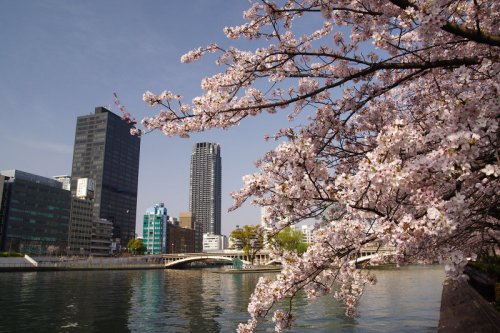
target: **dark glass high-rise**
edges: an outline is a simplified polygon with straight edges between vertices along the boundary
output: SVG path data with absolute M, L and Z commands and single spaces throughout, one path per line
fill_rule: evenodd
M 94 213 L 96 217 L 107 219 L 113 223 L 113 238 L 119 238 L 122 246 L 126 246 L 127 242 L 135 236 L 135 228 L 140 148 L 140 137 L 130 135 L 131 125 L 112 112 L 103 107 L 95 107 L 95 113 L 83 116 L 77 118 L 72 170 L 72 182 L 71 186 L 72 194 L 76 193 L 76 183 L 79 178 L 90 178 L 95 180 L 96 184 L 94 196 Z

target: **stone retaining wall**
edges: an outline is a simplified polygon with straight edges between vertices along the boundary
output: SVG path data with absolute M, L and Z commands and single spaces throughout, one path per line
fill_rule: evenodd
M 446 280 L 443 288 L 438 333 L 471 333 L 475 332 L 480 333 L 500 333 L 500 313 L 466 282 L 462 281 Z

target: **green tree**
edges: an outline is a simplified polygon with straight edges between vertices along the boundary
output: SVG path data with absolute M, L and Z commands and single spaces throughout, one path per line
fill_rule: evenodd
M 142 239 L 132 239 L 128 242 L 127 246 L 128 250 L 131 254 L 138 255 L 142 255 L 146 251 L 146 247 L 145 247 Z
M 259 233 L 260 226 L 256 225 L 246 225 L 241 228 L 237 227 L 236 229 L 232 231 L 230 235 L 230 239 L 239 247 L 243 250 L 246 256 L 249 256 L 251 262 L 253 263 L 256 253 L 262 248 L 263 238 L 260 232 Z
M 270 240 L 271 244 L 283 250 L 292 251 L 300 254 L 304 253 L 307 249 L 308 245 L 303 241 L 303 233 L 299 230 L 297 230 L 291 227 L 287 227 L 282 230 Z

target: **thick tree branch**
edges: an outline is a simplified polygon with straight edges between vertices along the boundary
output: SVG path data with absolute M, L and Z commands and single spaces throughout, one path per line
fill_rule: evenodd
M 464 27 L 452 22 L 448 22 L 440 28 L 441 29 L 454 35 L 459 36 L 478 43 L 485 44 L 493 46 L 500 47 L 500 35 L 489 34 L 477 29 L 471 29 Z M 408 0 L 390 0 L 390 2 L 402 9 L 413 8 L 419 10 L 418 6 L 414 4 Z

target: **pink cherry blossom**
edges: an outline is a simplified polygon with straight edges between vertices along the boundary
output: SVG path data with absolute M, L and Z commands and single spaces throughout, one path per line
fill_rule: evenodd
M 265 317 L 272 314 L 277 332 L 293 325 L 293 308 L 276 309 L 277 303 L 285 298 L 292 299 L 300 289 L 312 298 L 331 293 L 346 304 L 346 315 L 354 315 L 365 285 L 377 281 L 370 272 L 357 270 L 352 263 L 366 243 L 394 248 L 392 255 L 381 253 L 373 260 L 373 264 L 394 260 L 399 264 L 440 260 L 451 278 L 460 278 L 468 258 L 495 248 L 499 242 L 499 186 L 500 34 L 500 4 L 493 0 L 470 1 L 342 0 L 285 0 L 273 2 L 256 0 L 244 14 L 245 24 L 223 29 L 229 39 L 265 40 L 268 44 L 241 50 L 234 47 L 224 49 L 214 44 L 195 49 L 182 56 L 182 63 L 198 60 L 208 52 L 217 54 L 221 71 L 202 80 L 202 93 L 188 104 L 174 92 L 144 93 L 143 100 L 160 111 L 142 121 L 145 131 L 160 130 L 167 135 L 187 136 L 192 132 L 235 126 L 245 119 L 265 113 L 286 112 L 293 121 L 301 113 L 307 120 L 299 126 L 286 126 L 272 137 L 281 143 L 257 162 L 258 172 L 244 177 L 242 190 L 232 193 L 235 209 L 247 202 L 267 208 L 262 228 L 270 235 L 306 219 L 315 219 L 314 242 L 302 256 L 277 250 L 271 255 L 284 266 L 274 280 L 260 279 L 248 305 L 250 320 L 238 327 L 238 332 L 252 332 Z

